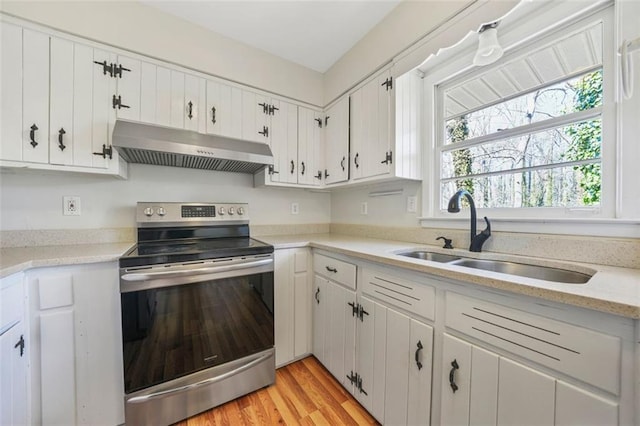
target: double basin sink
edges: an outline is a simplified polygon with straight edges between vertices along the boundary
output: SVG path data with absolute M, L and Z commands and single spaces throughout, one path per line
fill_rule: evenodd
M 554 282 L 572 284 L 582 284 L 587 283 L 592 276 L 584 273 L 568 270 L 550 267 L 511 262 L 507 261 L 474 259 L 461 256 L 445 254 L 421 250 L 406 251 L 396 254 L 407 257 L 466 267 L 476 269 L 484 270 Z

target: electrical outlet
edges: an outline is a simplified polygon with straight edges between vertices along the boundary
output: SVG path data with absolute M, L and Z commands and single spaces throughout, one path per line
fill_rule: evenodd
M 68 216 L 69 215 L 77 215 L 77 216 L 81 215 L 81 201 L 79 196 L 63 196 L 63 214 Z
M 362 202 L 361 205 L 360 213 L 363 215 L 367 215 L 368 213 L 368 203 L 366 202 Z
M 295 202 L 293 203 L 291 203 L 291 213 L 292 215 L 296 215 L 299 214 L 299 203 Z
M 407 199 L 407 212 L 412 213 L 418 212 L 417 211 L 417 196 L 408 196 Z

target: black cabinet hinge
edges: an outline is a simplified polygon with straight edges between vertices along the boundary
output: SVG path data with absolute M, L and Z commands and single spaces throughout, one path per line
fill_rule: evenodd
M 274 115 L 274 112 L 279 110 L 279 108 L 274 106 L 275 105 L 268 105 L 268 114 L 270 115 Z
M 391 164 L 392 162 L 392 151 L 389 151 L 385 153 L 385 160 L 381 161 L 381 164 Z
M 325 127 L 328 125 L 328 121 L 330 117 L 331 116 L 326 116 L 324 121 Z
M 319 169 L 317 173 L 314 177 L 317 179 L 321 180 L 322 178 L 322 173 Z
M 262 135 L 266 138 L 270 137 L 269 136 L 269 130 L 267 126 L 263 126 L 263 131 L 257 133 Z
M 363 381 L 362 377 L 357 373 L 352 372 L 354 371 L 350 371 L 350 374 L 346 376 L 350 383 L 356 387 L 360 392 L 360 393 L 364 393 L 365 395 L 369 395 L 368 394 L 364 389 L 362 385 Z
M 122 103 L 121 95 L 118 95 L 117 97 L 114 95 L 113 94 L 112 101 L 112 105 L 113 109 L 131 108 L 130 107 L 130 106 Z
M 359 315 L 359 307 L 360 305 L 354 302 L 350 302 L 346 303 L 352 308 L 352 317 L 355 316 Z
M 107 75 L 107 72 L 111 78 L 112 77 L 114 76 L 114 65 L 113 63 L 109 63 L 105 60 L 101 62 L 97 61 L 92 61 L 95 63 L 93 64 L 101 65 L 103 69 L 103 75 Z
M 268 171 L 269 175 L 278 174 L 280 172 L 275 170 L 273 165 L 269 165 L 268 167 Z
M 318 127 L 321 128 L 323 127 L 323 120 L 320 118 L 315 118 L 314 121 L 316 121 L 318 123 Z
M 381 86 L 385 86 L 385 90 L 388 91 L 392 89 L 393 87 L 393 77 L 388 77 L 381 85 Z
M 359 377 L 357 373 L 355 373 L 352 371 L 350 371 L 350 374 L 346 376 L 352 385 L 356 383 L 357 383 L 358 377 Z
M 108 147 L 104 144 L 102 146 L 102 152 L 94 152 L 93 155 L 101 156 L 106 159 L 108 155 L 108 159 L 112 159 L 113 152 L 113 148 L 110 144 Z
M 115 78 L 122 78 L 123 74 L 121 73 L 124 71 L 131 72 L 131 69 L 126 68 L 119 64 L 117 66 L 114 64 L 112 64 L 113 68 L 113 75 L 111 75 Z

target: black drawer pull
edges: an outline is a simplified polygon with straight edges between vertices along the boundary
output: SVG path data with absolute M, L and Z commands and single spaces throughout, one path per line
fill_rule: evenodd
M 326 266 L 326 270 L 330 272 L 337 273 L 337 269 L 332 267 Z
M 294 173 L 295 165 L 294 161 L 292 159 L 291 161 L 291 168 L 290 173 L 292 174 Z
M 38 143 L 35 139 L 35 131 L 39 130 L 39 129 L 35 123 L 30 127 L 30 138 L 31 142 L 30 143 L 34 149 L 37 145 L 38 145 Z
M 359 168 L 359 163 L 358 161 L 359 157 L 359 153 L 356 153 L 355 158 L 354 156 L 354 161 L 356 168 Z
M 419 371 L 420 370 L 421 370 L 423 366 L 421 362 L 419 360 L 419 354 L 420 352 L 423 348 L 421 341 L 418 341 L 417 344 L 417 348 L 415 352 L 415 361 Z
M 64 128 L 61 128 L 58 133 L 59 133 L 58 137 L 59 149 L 63 152 L 66 147 L 63 141 L 63 137 L 66 132 L 65 132 Z
M 454 394 L 459 388 L 455 382 L 455 371 L 459 369 L 459 366 L 456 359 L 453 359 L 455 360 L 451 363 L 452 369 L 450 370 L 449 377 L 450 386 Z
M 318 305 L 320 302 L 319 298 L 320 288 L 318 287 L 314 297 L 315 297 L 315 299 Z
M 343 171 L 345 171 L 345 159 L 346 159 L 343 155 L 343 157 L 340 164 Z
M 216 108 L 214 105 L 211 109 L 212 117 L 211 122 L 212 120 L 212 124 L 216 124 Z
M 302 161 L 301 164 L 301 174 L 304 175 L 305 173 L 306 168 L 305 165 L 304 161 Z

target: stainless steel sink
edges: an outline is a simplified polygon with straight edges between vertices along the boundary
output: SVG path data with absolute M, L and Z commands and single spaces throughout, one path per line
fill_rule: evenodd
M 587 283 L 591 276 L 583 273 L 567 270 L 555 268 L 523 264 L 504 261 L 471 259 L 467 258 L 462 258 L 449 262 L 449 264 L 490 271 L 514 275 L 543 280 L 562 283 L 581 284 Z
M 457 260 L 463 260 L 458 256 L 443 254 L 426 251 L 410 251 L 408 252 L 398 253 L 398 255 L 419 259 L 424 260 L 434 261 L 436 262 L 445 263 Z

